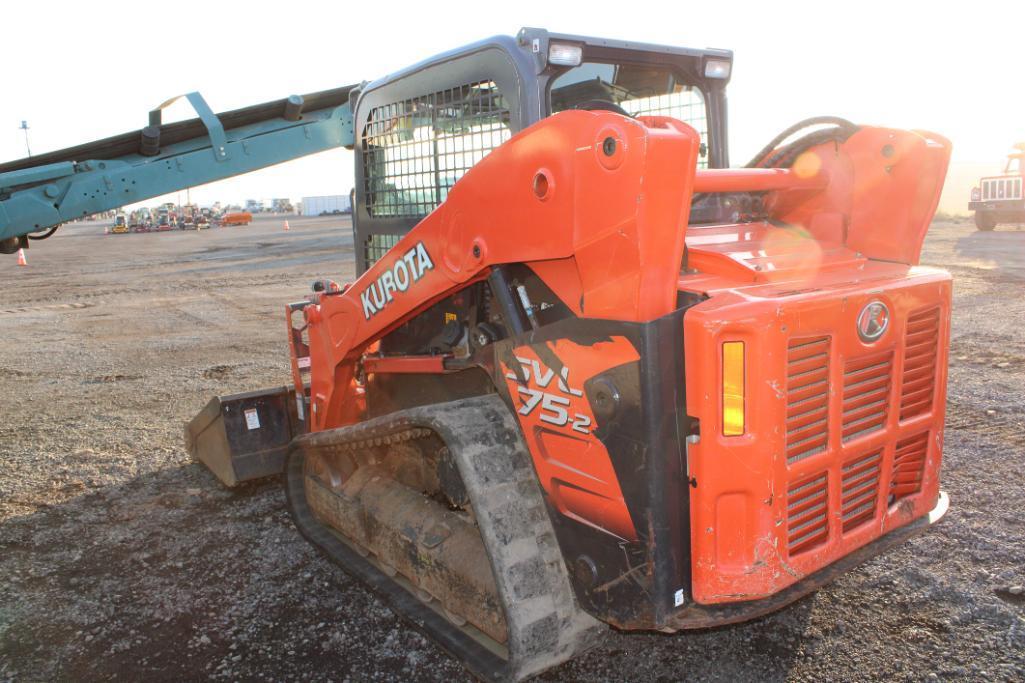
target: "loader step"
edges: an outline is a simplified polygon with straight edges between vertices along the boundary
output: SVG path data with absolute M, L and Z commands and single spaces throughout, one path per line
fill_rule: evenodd
M 522 442 L 514 418 L 499 397 L 491 395 L 401 411 L 352 426 L 297 437 L 290 448 L 286 468 L 286 489 L 290 512 L 301 533 L 331 559 L 380 596 L 390 608 L 433 639 L 480 678 L 491 681 L 521 680 L 565 661 L 598 643 L 607 628 L 578 608 L 528 453 Z M 505 642 L 499 642 L 477 627 L 451 615 L 443 600 L 424 599 L 423 591 L 386 562 L 375 551 L 322 522 L 308 495 L 312 490 L 319 499 L 323 486 L 312 477 L 306 461 L 322 453 L 385 447 L 427 437 L 441 440 L 452 458 L 467 493 L 491 570 L 505 625 Z

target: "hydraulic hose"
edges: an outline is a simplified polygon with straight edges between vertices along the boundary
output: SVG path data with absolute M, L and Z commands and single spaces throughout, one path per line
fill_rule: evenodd
M 802 120 L 784 130 L 759 151 L 745 167 L 750 168 L 789 168 L 803 152 L 817 145 L 832 141 L 843 142 L 861 128 L 847 119 L 834 116 L 818 116 Z M 783 146 L 779 146 L 797 133 L 807 128 L 824 125 L 829 127 L 812 131 Z M 691 206 L 699 205 L 714 195 L 706 193 L 694 194 Z
M 59 224 L 54 226 L 44 233 L 40 234 L 28 234 L 27 238 L 31 240 L 43 240 L 51 237 L 62 224 Z
M 747 165 L 748 168 L 763 167 L 788 166 L 803 151 L 815 145 L 834 139 L 843 141 L 859 129 L 857 125 L 841 117 L 829 116 L 818 116 L 802 120 L 789 127 L 774 138 L 761 150 L 757 153 Z M 779 149 L 779 145 L 796 133 L 806 128 L 817 125 L 830 125 L 835 127 L 813 132 Z M 779 163 L 786 160 L 787 164 Z

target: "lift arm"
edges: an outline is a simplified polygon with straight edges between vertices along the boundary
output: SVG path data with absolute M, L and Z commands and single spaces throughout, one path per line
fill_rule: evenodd
M 344 87 L 278 100 L 215 115 L 198 92 L 185 94 L 199 118 L 168 124 L 161 124 L 161 110 L 178 98 L 172 98 L 150 113 L 149 125 L 141 130 L 0 165 L 0 252 L 10 253 L 21 246 L 25 237 L 72 220 L 175 191 L 227 178 L 337 147 L 353 146 L 352 114 L 348 96 L 357 86 Z

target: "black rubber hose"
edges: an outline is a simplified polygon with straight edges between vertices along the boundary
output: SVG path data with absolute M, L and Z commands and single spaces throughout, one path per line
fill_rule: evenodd
M 54 226 L 45 233 L 36 235 L 30 234 L 27 235 L 28 239 L 33 240 L 43 240 L 48 238 L 52 236 L 61 225 L 59 224 Z
M 804 136 L 778 150 L 764 162 L 764 167 L 772 167 L 789 168 L 801 153 L 817 145 L 831 141 L 844 142 L 855 131 L 846 131 L 842 129 L 832 128 L 828 129 L 815 131 Z
M 832 116 L 819 116 L 805 119 L 794 124 L 779 134 L 754 157 L 745 167 L 751 168 L 762 167 L 780 167 L 789 168 L 800 154 L 813 146 L 834 140 L 838 142 L 844 142 L 861 127 L 844 118 Z M 817 125 L 830 125 L 834 127 L 812 132 L 778 149 L 778 145 L 802 129 Z M 714 195 L 714 193 L 698 193 L 692 196 L 692 208 Z M 772 153 L 769 159 L 764 158 Z
M 847 120 L 840 117 L 830 116 L 819 116 L 805 119 L 796 123 L 785 130 L 778 135 L 751 159 L 747 166 L 751 168 L 761 166 L 764 159 L 778 147 L 778 145 L 795 133 L 805 128 L 816 125 L 834 125 L 845 131 L 849 131 L 848 135 L 856 131 L 859 127 Z

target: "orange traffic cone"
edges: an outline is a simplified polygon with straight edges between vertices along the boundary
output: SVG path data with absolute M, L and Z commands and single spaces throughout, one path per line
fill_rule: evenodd
M 289 223 L 288 220 L 285 220 L 284 223 L 284 231 L 289 231 L 290 229 Z
M 17 266 L 27 266 L 27 262 L 23 248 L 18 249 Z

